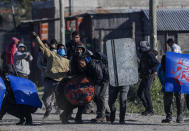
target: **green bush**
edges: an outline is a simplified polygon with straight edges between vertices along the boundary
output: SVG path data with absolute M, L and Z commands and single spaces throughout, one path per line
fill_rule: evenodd
M 151 90 L 151 94 L 153 107 L 155 114 L 162 115 L 164 114 L 164 107 L 163 96 L 163 92 L 161 90 L 162 87 L 160 82 L 158 78 L 157 77 L 154 81 L 153 86 Z
M 161 84 L 158 78 L 156 77 L 154 81 L 153 86 L 151 90 L 152 103 L 153 105 L 154 111 L 156 115 L 165 115 L 164 109 L 163 96 L 163 92 L 161 90 Z M 137 82 L 139 83 L 133 86 L 131 86 L 128 96 L 127 107 L 127 112 L 132 113 L 140 113 L 145 110 L 144 109 L 144 108 L 142 104 L 137 95 L 137 90 L 140 83 L 141 82 Z M 173 112 L 173 116 L 176 116 L 176 110 L 177 112 L 176 107 L 175 98 L 174 96 L 172 108 Z M 184 116 L 189 116 L 189 112 L 186 106 L 186 104 L 184 104 Z M 116 105 L 119 106 L 119 104 Z
M 153 86 L 151 90 L 151 92 L 152 102 L 155 114 L 162 115 L 164 114 L 163 97 L 163 93 L 161 91 L 161 85 L 158 78 L 157 77 L 154 81 Z M 131 86 L 130 89 L 128 96 L 127 107 L 127 112 L 132 113 L 142 113 L 140 112 L 144 111 L 144 107 L 143 107 L 142 103 L 138 97 L 137 94 L 138 87 L 140 83 L 140 81 L 135 85 Z

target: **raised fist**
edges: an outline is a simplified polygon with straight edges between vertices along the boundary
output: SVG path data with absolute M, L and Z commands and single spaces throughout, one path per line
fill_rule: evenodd
M 33 36 L 37 37 L 37 36 L 36 32 L 31 33 L 33 34 Z

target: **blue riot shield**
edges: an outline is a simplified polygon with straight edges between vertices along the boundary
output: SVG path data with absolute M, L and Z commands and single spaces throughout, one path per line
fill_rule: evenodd
M 12 75 L 8 75 L 8 78 L 10 82 L 12 90 L 14 94 L 15 99 L 17 104 L 23 104 L 41 108 L 42 106 L 42 104 L 39 98 L 35 84 L 31 81 L 27 79 L 18 77 Z
M 1 107 L 4 97 L 6 91 L 6 87 L 4 83 L 4 82 L 0 76 L 0 110 L 1 108 Z

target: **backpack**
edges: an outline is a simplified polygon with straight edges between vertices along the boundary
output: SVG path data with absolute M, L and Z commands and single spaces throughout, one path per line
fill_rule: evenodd
M 95 52 L 93 55 L 93 59 L 99 60 L 102 61 L 107 67 L 108 62 L 107 57 L 106 55 L 100 52 Z
M 104 54 L 100 52 L 96 52 L 94 53 L 92 58 L 98 61 L 98 62 L 101 66 L 103 73 L 103 80 L 105 81 L 109 80 L 108 67 L 108 63 L 107 56 Z

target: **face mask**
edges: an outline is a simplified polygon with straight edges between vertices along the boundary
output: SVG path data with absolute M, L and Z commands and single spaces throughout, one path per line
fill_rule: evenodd
M 66 53 L 64 49 L 58 49 L 57 53 L 61 56 L 63 57 L 67 54 Z
M 81 52 L 76 52 L 78 54 L 76 55 L 80 57 L 84 54 Z

